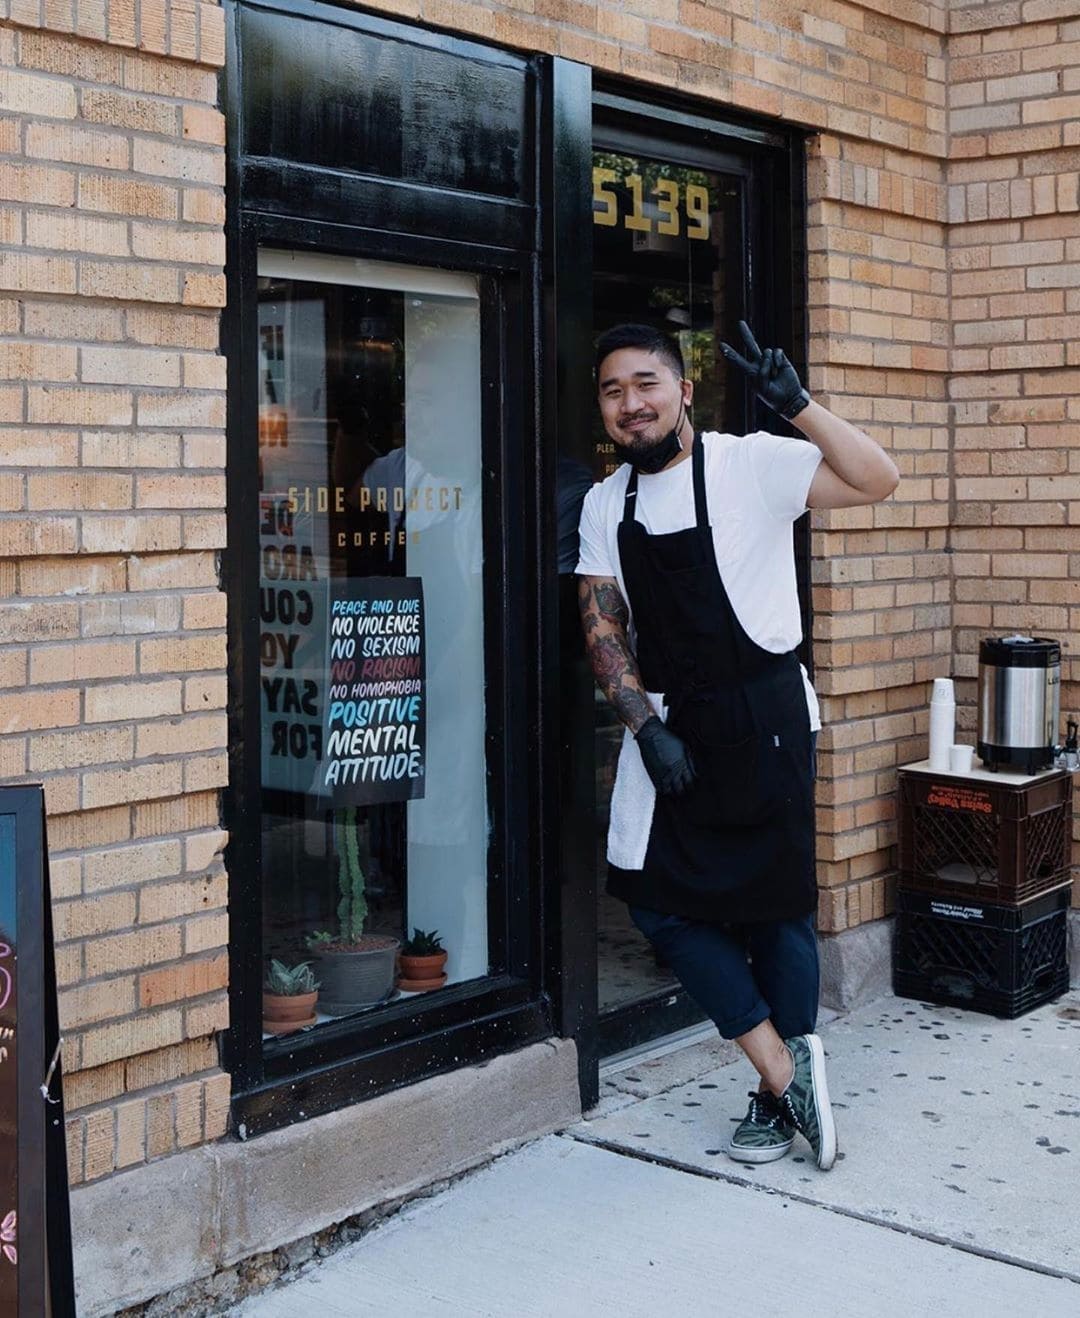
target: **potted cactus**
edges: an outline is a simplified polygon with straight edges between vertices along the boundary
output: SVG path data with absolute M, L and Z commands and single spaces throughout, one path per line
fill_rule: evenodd
M 271 959 L 263 990 L 263 1030 L 277 1035 L 315 1024 L 315 1004 L 318 997 L 319 983 L 315 978 L 309 962 L 302 962 L 290 968 L 278 959 Z
M 402 946 L 399 957 L 401 975 L 398 986 L 402 991 L 417 992 L 440 987 L 445 984 L 447 977 L 444 970 L 448 954 L 442 944 L 437 931 L 426 932 L 414 927 L 413 934 Z
M 393 993 L 396 956 L 400 941 L 390 936 L 366 934 L 364 928 L 368 915 L 365 874 L 360 858 L 356 807 L 335 812 L 335 836 L 338 859 L 339 902 L 337 911 L 339 930 L 336 935 L 326 931 L 316 931 L 306 938 L 308 950 L 316 962 L 322 986 L 321 1009 L 325 1014 L 335 1016 L 345 1015 L 381 1001 Z

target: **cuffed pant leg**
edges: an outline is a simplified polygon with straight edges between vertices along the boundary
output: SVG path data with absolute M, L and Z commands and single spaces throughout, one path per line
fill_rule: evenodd
M 745 926 L 754 968 L 752 972 L 761 995 L 769 1005 L 774 1026 L 781 1038 L 814 1032 L 818 1009 L 820 974 L 815 918 L 812 912 L 808 916 Z
M 630 905 L 629 912 L 634 923 L 667 962 L 689 995 L 715 1023 L 722 1038 L 735 1039 L 770 1017 L 770 1006 L 760 992 L 747 960 L 745 946 L 738 937 L 717 924 L 695 921 Z

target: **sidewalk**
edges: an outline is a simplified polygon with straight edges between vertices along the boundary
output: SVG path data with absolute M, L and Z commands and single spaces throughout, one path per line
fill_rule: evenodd
M 717 1039 L 609 1075 L 600 1104 L 585 1121 L 498 1160 L 431 1199 L 416 1202 L 362 1240 L 234 1310 L 235 1318 L 293 1318 L 297 1314 L 368 1315 L 422 1303 L 427 1315 L 655 1316 L 697 1313 L 779 1315 L 799 1310 L 812 1318 L 912 1315 L 991 1318 L 1031 1307 L 1042 1318 L 1074 1318 L 1080 1311 L 1080 996 L 1073 993 L 1014 1022 L 889 997 L 822 1026 L 842 1154 L 833 1172 L 819 1173 L 801 1141 L 788 1159 L 758 1168 L 736 1165 L 719 1151 L 727 1132 L 743 1113 L 754 1073 Z

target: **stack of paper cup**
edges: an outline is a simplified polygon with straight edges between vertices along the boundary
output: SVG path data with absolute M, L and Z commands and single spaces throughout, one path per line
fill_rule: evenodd
M 949 678 L 935 678 L 930 705 L 929 768 L 935 771 L 948 771 L 950 766 L 950 749 L 954 743 L 955 729 L 955 700 L 953 680 Z

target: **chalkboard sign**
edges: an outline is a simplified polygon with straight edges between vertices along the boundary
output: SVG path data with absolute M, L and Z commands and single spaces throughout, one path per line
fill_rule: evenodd
M 331 798 L 334 808 L 419 799 L 425 795 L 426 718 L 425 645 L 422 579 L 371 576 L 335 582 L 328 608 L 327 656 L 330 672 L 321 770 L 322 792 Z
M 40 786 L 0 787 L 0 1315 L 24 1318 L 74 1318 L 75 1313 L 67 1171 L 51 914 L 45 839 L 44 794 Z

